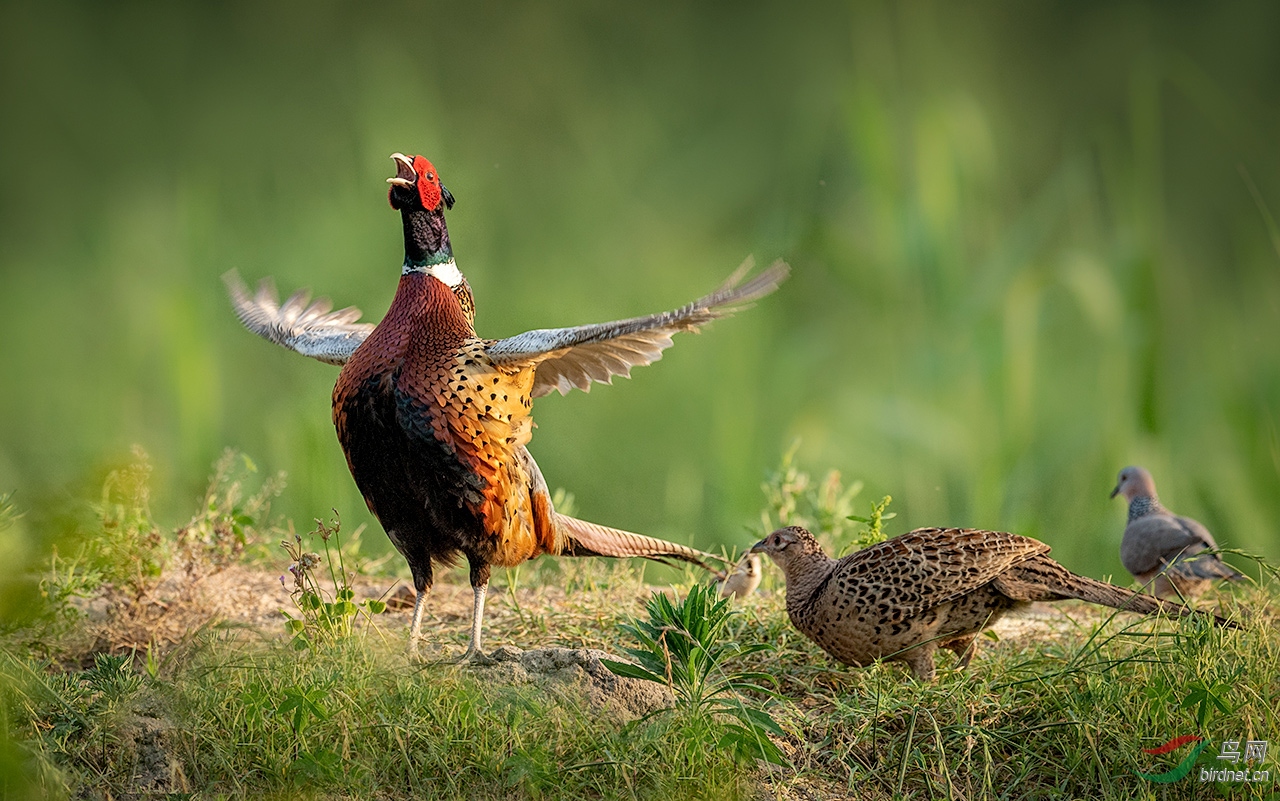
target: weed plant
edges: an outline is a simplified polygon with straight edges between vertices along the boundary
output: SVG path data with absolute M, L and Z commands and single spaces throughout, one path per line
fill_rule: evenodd
M 72 602 L 103 590 L 121 595 L 135 606 L 154 591 L 166 571 L 178 571 L 183 575 L 185 588 L 229 565 L 279 531 L 270 516 L 271 500 L 282 493 L 286 483 L 283 473 L 267 478 L 252 492 L 247 487 L 258 469 L 250 457 L 228 448 L 215 463 L 205 493 L 195 514 L 183 526 L 167 533 L 153 520 L 150 508 L 152 466 L 145 452 L 135 447 L 131 464 L 107 473 L 98 502 L 88 504 L 88 521 L 80 525 L 65 553 L 55 548 L 46 573 L 41 580 L 41 593 L 45 602 L 44 617 L 49 620 L 74 619 L 78 613 Z
M 256 489 L 251 489 L 259 471 L 255 462 L 246 454 L 228 448 L 215 463 L 205 494 L 195 515 L 175 533 L 175 548 L 181 556 L 181 567 L 191 579 L 222 569 L 241 557 L 247 549 L 264 547 L 276 530 L 271 517 L 271 502 L 281 495 L 286 485 L 285 475 L 280 473 L 261 479 Z
M 605 660 L 605 665 L 617 675 L 664 684 L 674 693 L 679 718 L 701 744 L 712 742 L 746 759 L 761 759 L 778 765 L 786 761 L 769 736 L 783 733 L 769 713 L 741 697 L 746 690 L 772 697 L 772 692 L 760 685 L 774 682 L 769 673 L 735 670 L 731 663 L 733 659 L 771 649 L 767 643 L 740 644 L 725 637 L 734 611 L 728 598 L 718 598 L 715 588 L 695 584 L 683 600 L 673 600 L 664 593 L 655 592 L 647 602 L 648 619 L 625 622 L 619 627 L 639 644 L 624 648 L 639 664 Z
M 778 527 L 800 526 L 809 530 L 823 542 L 829 552 L 839 557 L 881 541 L 887 537 L 883 523 L 896 517 L 896 513 L 886 511 L 892 499 L 889 495 L 871 504 L 867 516 L 854 515 L 855 500 L 863 488 L 863 481 L 854 481 L 846 486 L 838 469 L 829 469 L 818 481 L 796 464 L 796 455 L 802 444 L 798 438 L 781 457 L 778 466 L 770 472 L 761 486 L 765 499 L 765 505 L 760 514 L 762 530 L 766 534 Z M 851 521 L 862 525 L 852 527 Z
M 298 616 L 282 610 L 293 646 L 299 650 L 311 647 L 318 640 L 342 640 L 351 636 L 356 617 L 363 614 L 368 620 L 386 611 L 386 603 L 380 599 L 365 599 L 357 602 L 351 582 L 355 574 L 347 570 L 346 557 L 341 540 L 341 521 L 335 509 L 334 518 L 327 524 L 318 518 L 315 522 L 317 527 L 309 536 L 313 541 L 319 539 L 323 554 L 304 550 L 302 537 L 296 534 L 280 543 L 292 560 L 287 570 L 293 577 L 291 596 Z M 327 574 L 332 591 L 322 584 L 318 576 L 322 566 Z M 285 577 L 281 576 L 280 581 L 287 586 Z

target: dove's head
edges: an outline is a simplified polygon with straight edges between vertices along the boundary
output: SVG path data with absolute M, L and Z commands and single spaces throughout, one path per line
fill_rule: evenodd
M 1128 466 L 1120 471 L 1116 487 L 1112 491 L 1110 497 L 1114 498 L 1118 494 L 1123 495 L 1128 502 L 1140 497 L 1157 498 L 1154 482 L 1149 472 L 1140 466 Z
M 421 155 L 410 157 L 400 153 L 394 153 L 391 157 L 396 163 L 397 175 L 386 180 L 390 184 L 389 195 L 390 205 L 396 210 L 419 210 L 431 212 L 443 210 L 454 206 L 454 198 L 441 182 L 438 174 L 431 162 Z

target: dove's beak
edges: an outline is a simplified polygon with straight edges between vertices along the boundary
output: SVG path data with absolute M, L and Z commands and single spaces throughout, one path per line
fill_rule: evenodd
M 1117 483 L 1117 485 L 1110 494 L 1109 498 L 1114 498 L 1120 491 L 1120 487 Z

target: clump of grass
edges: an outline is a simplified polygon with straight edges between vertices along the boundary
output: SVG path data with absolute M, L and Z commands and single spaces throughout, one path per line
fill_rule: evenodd
M 87 797 L 100 782 L 112 786 L 128 786 L 133 776 L 135 754 L 121 744 L 130 725 L 134 700 L 144 686 L 144 679 L 132 669 L 132 655 L 98 654 L 86 670 L 69 673 L 48 670 L 48 665 L 6 657 L 0 672 L 6 722 L 22 723 L 8 732 L 19 746 L 27 773 L 26 790 L 43 789 L 39 797 L 55 797 L 63 792 L 78 791 Z
M 180 556 L 179 565 L 191 580 L 223 569 L 243 556 L 246 550 L 255 545 L 265 545 L 279 528 L 271 522 L 271 504 L 284 490 L 286 484 L 284 472 L 263 478 L 256 490 L 250 490 L 251 482 L 259 471 L 254 461 L 247 455 L 228 448 L 215 463 L 205 494 L 196 513 L 187 524 L 178 529 L 174 536 L 174 549 Z
M 271 501 L 284 490 L 284 474 L 267 477 L 254 486 L 258 467 L 247 456 L 228 449 L 216 462 L 200 506 L 186 524 L 173 530 L 158 524 L 151 512 L 152 467 L 146 453 L 135 447 L 132 462 L 107 474 L 99 497 L 76 510 L 70 530 L 51 545 L 40 566 L 27 572 L 34 589 L 32 602 L 25 603 L 22 618 L 6 630 L 11 640 L 22 648 L 70 658 L 104 639 L 116 650 L 145 649 L 159 641 L 173 643 L 208 621 L 198 613 L 201 580 L 245 559 L 251 551 L 260 552 L 265 539 L 283 530 L 270 517 Z M 82 625 L 85 609 L 98 604 L 104 614 L 88 625 Z
M 282 492 L 285 484 L 283 473 L 266 478 L 252 493 L 247 490 L 248 481 L 258 468 L 247 455 L 228 449 L 215 464 L 199 509 L 186 525 L 167 532 L 153 519 L 150 508 L 150 483 L 152 468 L 147 454 L 135 446 L 132 463 L 108 473 L 98 501 L 90 505 L 90 522 L 77 533 L 78 546 L 67 556 L 55 549 L 50 557 L 49 568 L 40 584 L 47 605 L 46 618 L 75 618 L 71 600 L 101 592 L 122 596 L 122 606 L 137 606 L 155 590 L 166 571 L 180 570 L 186 580 L 177 586 L 188 590 L 198 579 L 221 570 L 244 555 L 247 547 L 260 543 L 279 529 L 270 519 L 271 500 Z
M 32 562 L 40 559 L 40 553 L 28 543 L 24 548 L 21 531 L 14 531 L 24 514 L 13 501 L 12 493 L 0 493 L 0 559 L 7 567 L 0 575 L 0 636 L 29 622 L 35 612 L 33 607 L 38 606 L 38 584 L 28 567 Z
M 163 536 L 150 511 L 150 480 L 152 468 L 147 454 L 135 446 L 133 463 L 108 473 L 103 486 L 100 499 L 93 509 L 99 528 L 85 539 L 87 563 L 90 576 L 114 587 L 136 601 L 148 593 L 155 585 L 169 557 L 172 543 Z
M 828 470 L 821 480 L 815 481 L 809 473 L 796 466 L 795 458 L 801 443 L 798 439 L 782 454 L 778 467 L 769 473 L 761 487 L 765 497 L 765 506 L 761 513 L 761 522 L 765 532 L 786 526 L 803 526 L 816 534 L 821 532 L 833 538 L 839 538 L 848 526 L 854 500 L 862 491 L 863 483 L 857 480 L 845 487 L 840 471 L 833 469 Z
M 761 759 L 783 765 L 786 760 L 768 736 L 783 733 L 769 713 L 744 700 L 741 693 L 748 691 L 771 695 L 760 683 L 773 681 L 769 673 L 734 670 L 728 662 L 734 658 L 769 650 L 768 643 L 741 644 L 726 637 L 729 621 L 736 613 L 728 599 L 717 598 L 714 589 L 695 584 L 683 600 L 672 601 L 665 593 L 654 593 L 647 604 L 648 620 L 637 619 L 619 626 L 639 644 L 625 649 L 639 664 L 605 660 L 605 666 L 618 675 L 665 684 L 675 695 L 678 711 L 694 736 L 691 746 L 728 748 L 741 757 Z
M 351 582 L 355 574 L 347 570 L 346 557 L 341 540 L 341 521 L 335 509 L 333 518 L 328 524 L 316 518 L 316 529 L 308 535 L 313 541 L 318 539 L 323 554 L 305 550 L 302 537 L 295 533 L 292 539 L 284 539 L 281 544 L 292 561 L 287 571 L 294 577 L 291 594 L 298 616 L 282 610 L 294 647 L 300 650 L 311 647 L 317 640 L 339 640 L 351 636 L 356 618 L 362 614 L 369 620 L 386 610 L 386 603 L 379 599 L 367 599 L 357 602 Z M 322 584 L 318 576 L 322 568 L 327 572 L 332 590 Z M 283 574 L 279 579 L 283 585 L 288 586 Z

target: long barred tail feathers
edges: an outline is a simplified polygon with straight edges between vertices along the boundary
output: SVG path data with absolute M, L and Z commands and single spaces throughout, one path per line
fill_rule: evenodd
M 713 567 L 708 560 L 723 561 L 720 557 L 672 542 L 611 528 L 553 512 L 553 521 L 562 530 L 565 545 L 561 555 L 570 556 L 597 556 L 618 558 L 637 557 L 668 563 L 668 559 L 677 559 L 694 564 L 714 574 L 723 576 L 724 571 Z
M 1065 598 L 1075 598 L 1117 609 L 1142 614 L 1164 613 L 1172 617 L 1189 617 L 1208 614 L 1216 625 L 1226 628 L 1240 628 L 1238 623 L 1211 613 L 1195 610 L 1176 602 L 1164 600 L 1148 594 L 1134 591 L 1073 573 L 1043 554 L 1013 567 L 996 582 L 1001 585 L 1007 580 L 1011 588 L 1016 587 L 1020 592 L 1033 587 L 1038 591 L 1017 593 L 1028 596 L 1019 600 L 1055 600 Z

